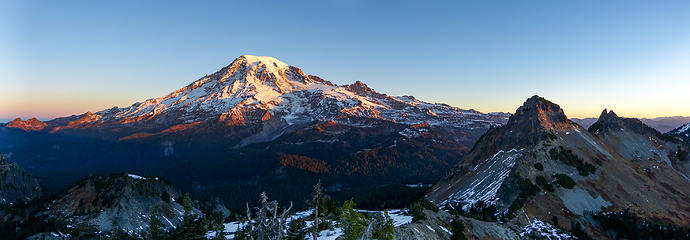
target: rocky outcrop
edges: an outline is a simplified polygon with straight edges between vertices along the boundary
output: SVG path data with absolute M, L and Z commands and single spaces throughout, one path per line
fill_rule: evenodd
M 15 163 L 6 158 L 4 155 L 0 154 L 0 204 L 13 204 L 27 202 L 42 196 L 44 192 L 38 180 L 21 168 Z
M 591 212 L 632 210 L 639 216 L 653 221 L 689 227 L 690 207 L 690 184 L 688 162 L 679 157 L 679 153 L 686 152 L 687 145 L 667 137 L 636 119 L 618 117 L 613 111 L 604 111 L 598 121 L 592 125 L 588 131 L 567 119 L 560 107 L 536 96 L 527 100 L 510 119 L 506 125 L 490 130 L 482 136 L 475 146 L 448 175 L 433 187 L 427 197 L 436 204 L 448 208 L 468 208 L 479 201 L 497 205 L 497 214 L 505 216 L 505 227 L 530 230 L 554 228 L 547 223 L 556 218 L 561 226 L 573 226 L 577 223 L 584 227 L 588 234 L 596 238 L 612 238 L 597 226 L 596 222 L 584 215 Z
M 94 175 L 84 179 L 58 196 L 56 200 L 52 201 L 48 206 L 46 211 L 41 213 L 51 219 L 67 224 L 67 229 L 79 229 L 78 233 L 105 233 L 112 232 L 114 227 L 118 227 L 132 234 L 139 234 L 147 229 L 153 216 L 160 217 L 165 229 L 172 229 L 181 223 L 185 212 L 184 207 L 180 204 L 182 197 L 181 193 L 163 180 L 156 177 L 146 177 L 130 174 L 114 174 L 109 176 Z
M 665 134 L 666 135 L 683 141 L 689 144 L 690 144 L 690 123 L 687 123 Z
M 666 133 L 675 129 L 689 122 L 690 122 L 690 116 L 675 116 L 671 117 L 667 117 L 647 118 L 639 118 L 643 123 L 657 130 L 662 133 Z M 571 118 L 571 120 L 577 123 L 583 127 L 587 129 L 599 119 L 597 118 Z
M 599 118 L 598 121 L 588 128 L 589 132 L 600 134 L 605 134 L 618 131 L 622 129 L 627 129 L 635 132 L 642 135 L 649 134 L 657 136 L 662 134 L 660 132 L 648 126 L 643 123 L 638 119 L 632 118 L 627 118 L 619 117 L 613 110 L 607 111 L 607 109 L 604 109 Z

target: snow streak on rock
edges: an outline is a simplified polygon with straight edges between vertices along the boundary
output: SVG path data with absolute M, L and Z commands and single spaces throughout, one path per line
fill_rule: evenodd
M 509 174 L 515 164 L 517 158 L 522 157 L 521 150 L 512 149 L 506 152 L 502 150 L 497 153 L 480 166 L 475 166 L 473 171 L 477 171 L 472 177 L 468 184 L 459 191 L 452 194 L 441 205 L 451 204 L 454 205 L 458 203 L 464 204 L 463 207 L 467 207 L 479 201 L 483 201 L 488 203 L 495 204 L 497 200 L 496 194 L 505 179 Z
M 540 239 L 558 240 L 573 239 L 578 239 L 566 233 L 563 233 L 550 224 L 544 222 L 537 219 L 530 220 L 528 225 L 523 226 L 522 232 L 520 234 L 521 237 L 525 237 L 527 238 L 532 237 L 536 237 Z

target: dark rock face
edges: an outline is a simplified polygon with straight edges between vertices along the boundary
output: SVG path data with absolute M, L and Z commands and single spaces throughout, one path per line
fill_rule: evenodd
M 574 131 L 578 127 L 568 120 L 560 106 L 538 96 L 533 96 L 525 101 L 523 105 L 517 109 L 515 114 L 510 117 L 506 125 L 491 129 L 480 138 L 469 153 L 437 184 L 429 196 L 439 202 L 454 194 L 460 186 L 452 186 L 468 181 L 474 181 L 474 174 L 478 171 L 486 175 L 479 178 L 493 179 L 501 182 L 506 176 L 497 173 L 502 172 L 501 168 L 512 168 L 516 159 L 523 155 L 522 150 L 534 146 L 541 141 L 557 138 L 556 132 L 567 131 Z M 490 169 L 485 171 L 479 170 L 483 168 Z
M 515 114 L 510 117 L 506 125 L 491 129 L 479 139 L 472 150 L 468 155 L 473 162 L 483 159 L 494 154 L 500 150 L 518 149 L 533 145 L 540 141 L 549 137 L 555 129 L 562 128 L 568 129 L 573 128 L 560 106 L 549 101 L 541 97 L 535 95 L 525 101 L 523 105 L 517 109 Z
M 645 124 L 657 130 L 662 133 L 666 133 L 678 128 L 689 122 L 690 122 L 690 116 L 682 117 L 684 116 L 675 116 L 671 117 L 644 118 L 638 119 Z M 598 118 L 571 118 L 571 120 L 579 124 L 586 129 L 588 128 L 598 120 Z
M 43 195 L 43 191 L 37 179 L 22 169 L 15 163 L 7 159 L 4 155 L 0 154 L 0 204 L 15 204 L 23 202 L 27 202 L 37 198 Z
M 665 134 L 666 135 L 670 137 L 678 139 L 683 141 L 686 143 L 690 144 L 690 122 L 686 124 L 681 126 Z
M 492 129 L 483 135 L 474 147 L 447 176 L 437 183 L 427 195 L 428 199 L 441 206 L 456 208 L 481 201 L 495 204 L 499 214 L 507 213 L 509 217 L 508 225 L 524 226 L 536 219 L 544 222 L 556 215 L 561 226 L 569 226 L 575 222 L 581 222 L 592 237 L 605 239 L 609 238 L 596 224 L 582 215 L 589 211 L 623 211 L 630 208 L 640 217 L 666 223 L 688 227 L 690 198 L 690 167 L 687 156 L 687 144 L 661 134 L 638 120 L 618 117 L 613 111 L 604 111 L 599 119 L 588 131 L 568 119 L 559 106 L 536 96 L 527 100 L 510 119 L 506 125 Z M 516 216 L 510 213 L 520 212 Z
M 660 132 L 648 126 L 643 123 L 638 119 L 632 118 L 624 118 L 620 117 L 612 110 L 608 111 L 604 109 L 599 118 L 593 125 L 589 127 L 588 131 L 594 133 L 599 133 L 604 134 L 617 131 L 621 129 L 628 129 L 635 132 L 639 134 L 644 134 L 661 135 Z
M 550 124 L 554 124 L 567 123 L 567 119 L 563 111 L 560 106 L 536 95 L 525 101 L 523 105 L 517 109 L 515 115 L 508 121 L 514 124 L 525 126 L 541 125 L 548 128 Z
M 166 229 L 172 229 L 181 222 L 185 210 L 180 204 L 182 194 L 159 178 L 143 177 L 130 174 L 114 174 L 109 176 L 94 175 L 84 179 L 61 194 L 53 201 L 49 205 L 46 212 L 42 213 L 59 222 L 68 223 L 74 228 L 84 233 L 111 232 L 115 224 L 126 231 L 136 233 L 140 233 L 146 230 L 153 215 L 160 217 Z

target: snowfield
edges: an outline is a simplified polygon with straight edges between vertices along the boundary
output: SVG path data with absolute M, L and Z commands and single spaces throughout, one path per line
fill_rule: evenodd
M 407 209 L 393 209 L 387 211 L 392 220 L 395 227 L 398 227 L 412 222 L 412 216 L 407 216 L 408 212 Z M 333 230 L 324 230 L 319 233 L 318 240 L 334 240 L 343 234 L 343 228 L 337 227 L 337 221 Z M 241 226 L 241 222 L 229 222 L 224 224 L 224 233 L 227 239 L 233 239 L 235 234 Z M 309 217 L 312 213 L 312 209 L 307 211 L 297 212 L 288 219 L 288 223 L 293 220 Z M 206 236 L 209 240 L 215 237 L 217 233 L 216 231 L 209 231 Z M 384 211 L 383 211 L 356 210 L 360 212 L 384 214 Z M 305 220 L 307 228 L 312 227 L 313 221 Z

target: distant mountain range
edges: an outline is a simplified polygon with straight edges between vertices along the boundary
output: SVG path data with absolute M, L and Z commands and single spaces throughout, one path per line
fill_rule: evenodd
M 668 132 L 680 126 L 685 124 L 690 123 L 690 116 L 686 117 L 680 116 L 676 116 L 672 117 L 645 118 L 638 119 L 645 124 L 663 133 Z M 579 124 L 585 128 L 588 128 L 598 120 L 598 118 L 571 118 L 571 120 Z
M 185 190 L 192 190 L 200 194 L 211 192 L 222 193 L 227 201 L 240 207 L 245 201 L 229 201 L 242 196 L 257 196 L 242 189 L 260 190 L 251 186 L 281 183 L 281 190 L 291 189 L 291 193 L 280 196 L 292 200 L 308 189 L 303 187 L 304 182 L 322 179 L 333 195 L 348 198 L 363 191 L 376 195 L 386 191 L 401 192 L 421 190 L 404 186 L 421 183 L 430 184 L 467 153 L 477 139 L 490 128 L 505 124 L 510 113 L 485 113 L 422 101 L 410 96 L 393 97 L 375 91 L 362 82 L 339 86 L 273 58 L 244 55 L 239 57 L 228 66 L 167 95 L 137 103 L 125 108 L 113 108 L 45 121 L 16 119 L 0 127 L 0 152 L 11 154 L 11 159 L 47 182 L 47 187 L 55 191 L 72 184 L 87 174 L 123 171 L 166 177 Z

